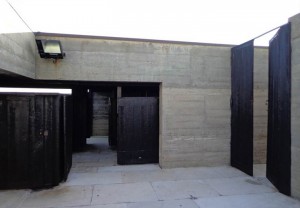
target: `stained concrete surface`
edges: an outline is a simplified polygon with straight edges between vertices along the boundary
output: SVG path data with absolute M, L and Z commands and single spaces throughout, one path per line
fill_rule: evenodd
M 73 154 L 73 166 L 67 181 L 62 183 L 58 186 L 50 189 L 36 191 L 28 190 L 18 190 L 0 191 L 0 208 L 64 208 L 68 207 L 77 208 L 175 208 L 216 208 L 220 207 L 224 208 L 228 207 L 233 208 L 252 208 L 260 207 L 265 208 L 300 207 L 300 201 L 291 198 L 281 194 L 263 177 L 251 177 L 234 168 L 226 166 L 218 167 L 181 168 L 167 169 L 162 169 L 156 164 L 122 166 L 116 165 L 116 152 L 110 150 L 107 146 L 107 138 L 92 138 L 87 140 L 89 144 L 86 152 Z

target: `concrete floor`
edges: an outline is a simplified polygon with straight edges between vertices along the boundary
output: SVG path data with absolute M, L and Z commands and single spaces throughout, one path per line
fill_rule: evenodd
M 300 202 L 291 198 L 278 193 L 276 189 L 269 183 L 265 177 L 250 177 L 234 168 L 226 166 L 220 167 L 184 168 L 168 169 L 160 169 L 157 164 L 141 165 L 119 166 L 116 163 L 116 153 L 107 148 L 106 141 L 100 138 L 93 138 L 88 140 L 89 144 L 86 152 L 73 154 L 73 166 L 67 181 L 52 189 L 36 191 L 28 190 L 22 190 L 0 191 L 0 208 L 47 208 L 51 207 L 60 208 L 66 207 L 81 208 L 184 208 L 216 208 L 220 207 L 224 208 L 228 207 L 233 208 L 267 208 L 300 207 Z

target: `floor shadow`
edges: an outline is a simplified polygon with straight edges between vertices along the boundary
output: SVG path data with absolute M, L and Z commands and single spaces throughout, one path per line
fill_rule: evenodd
M 90 137 L 92 138 L 87 138 L 87 144 L 83 152 L 73 153 L 73 164 L 79 166 L 89 166 L 89 164 L 95 163 L 99 166 L 112 166 L 117 165 L 117 155 L 116 151 L 112 150 L 109 145 L 108 141 L 108 137 Z

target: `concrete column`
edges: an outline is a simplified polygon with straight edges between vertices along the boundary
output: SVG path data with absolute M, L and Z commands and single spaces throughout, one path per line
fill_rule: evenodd
M 299 161 L 300 157 L 300 58 L 299 60 L 300 54 L 300 13 L 298 15 L 291 17 L 289 21 L 291 22 L 291 41 L 292 49 L 291 72 L 292 70 L 291 79 L 291 193 L 293 197 L 300 199 L 300 165 Z

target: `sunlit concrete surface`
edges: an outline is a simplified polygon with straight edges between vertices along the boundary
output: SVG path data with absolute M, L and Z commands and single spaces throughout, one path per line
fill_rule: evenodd
M 107 145 L 107 138 L 103 137 L 88 138 L 88 145 L 85 152 L 73 154 L 73 165 L 67 181 L 54 188 L 34 191 L 30 190 L 12 190 L 0 192 L 0 208 L 61 208 L 65 207 L 82 208 L 177 208 L 224 208 L 228 207 L 233 208 L 245 208 L 270 207 L 274 208 L 291 207 L 293 208 L 300 207 L 300 201 L 291 198 L 281 194 L 272 186 L 266 178 L 260 176 L 256 178 L 248 176 L 236 169 L 228 166 L 216 167 L 185 168 L 161 169 L 157 164 L 121 166 L 117 165 L 116 156 L 116 152 L 109 149 Z
M 256 177 L 266 177 L 266 164 L 254 164 L 253 167 L 253 175 Z

